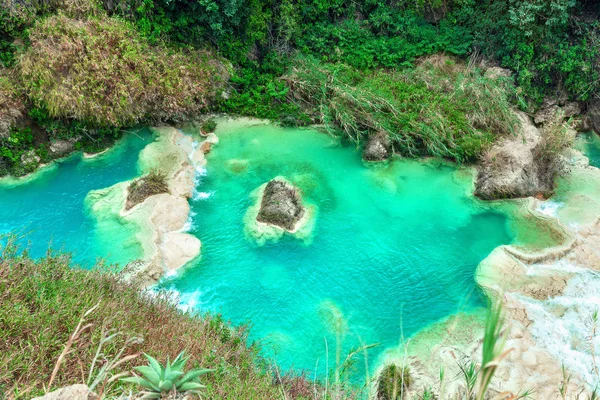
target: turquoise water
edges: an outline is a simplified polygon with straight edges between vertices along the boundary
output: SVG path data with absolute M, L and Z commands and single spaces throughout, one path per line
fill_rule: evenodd
M 108 263 L 117 262 L 123 263 L 138 258 L 141 254 L 141 248 L 125 229 L 115 229 L 110 232 L 111 240 L 109 247 L 95 235 L 95 221 L 87 215 L 84 200 L 90 190 L 106 188 L 116 183 L 133 178 L 139 174 L 137 163 L 139 151 L 153 140 L 149 131 L 144 130 L 133 134 L 129 134 L 116 146 L 105 154 L 84 161 L 79 153 L 61 161 L 57 165 L 37 173 L 35 177 L 24 182 L 12 182 L 6 179 L 0 181 L 0 233 L 14 232 L 22 236 L 21 243 L 29 248 L 31 255 L 37 257 L 43 255 L 51 244 L 54 249 L 62 249 L 72 252 L 74 261 L 88 268 L 94 265 L 98 258 L 104 258 Z
M 595 167 L 600 168 L 600 136 L 593 132 L 578 135 L 576 143 L 576 147 L 586 155 L 589 159 L 589 164 Z
M 161 283 L 163 287 L 180 291 L 182 304 L 197 310 L 219 312 L 236 324 L 248 322 L 252 327 L 250 336 L 263 344 L 265 354 L 274 356 L 283 368 L 294 367 L 324 373 L 326 368 L 326 339 L 329 356 L 329 367 L 335 365 L 336 335 L 342 345 L 342 361 L 350 350 L 364 344 L 380 343 L 368 353 L 371 366 L 385 348 L 397 345 L 402 334 L 408 337 L 424 327 L 453 313 L 480 307 L 485 303 L 474 281 L 475 266 L 497 246 L 511 241 L 505 216 L 492 211 L 470 195 L 471 175 L 439 162 L 399 160 L 386 165 L 365 167 L 357 150 L 339 145 L 335 139 L 317 132 L 260 126 L 249 128 L 233 128 L 218 132 L 220 143 L 208 156 L 208 167 L 196 186 L 198 193 L 192 201 L 192 233 L 202 240 L 202 258 L 178 277 Z M 243 216 L 254 201 L 248 195 L 258 187 L 280 174 L 301 188 L 307 202 L 317 207 L 316 225 L 310 240 L 305 242 L 289 236 L 262 246 L 244 234 Z M 357 361 L 358 376 L 364 363 L 361 355 Z
M 190 231 L 202 240 L 202 257 L 173 278 L 165 279 L 160 286 L 181 292 L 181 304 L 194 310 L 218 312 L 236 324 L 251 322 L 250 338 L 261 341 L 265 355 L 274 356 L 282 368 L 294 367 L 322 373 L 335 365 L 336 343 L 340 343 L 342 361 L 351 350 L 362 344 L 380 344 L 369 351 L 369 365 L 374 366 L 384 349 L 397 345 L 402 335 L 407 338 L 423 328 L 458 311 L 468 311 L 481 307 L 485 302 L 473 279 L 477 264 L 498 245 L 512 242 L 506 217 L 470 196 L 472 175 L 441 162 L 398 160 L 384 165 L 364 166 L 357 150 L 339 144 L 334 138 L 312 131 L 276 128 L 271 126 L 239 127 L 224 124 L 217 132 L 222 142 L 209 153 L 207 169 L 199 177 L 191 206 Z M 33 256 L 43 255 L 50 240 L 54 247 L 74 252 L 74 260 L 90 268 L 100 256 L 111 262 L 125 263 L 141 256 L 141 248 L 126 224 L 95 219 L 89 216 L 85 200 L 87 193 L 139 175 L 137 161 L 140 150 L 153 140 L 149 132 L 127 136 L 113 151 L 88 161 L 76 155 L 25 183 L 0 182 L 0 232 L 27 231 Z M 265 182 L 280 174 L 301 188 L 307 203 L 317 208 L 314 231 L 306 241 L 287 236 L 261 246 L 245 234 L 244 217 L 253 200 L 249 194 Z M 364 375 L 362 355 L 357 358 L 355 381 Z

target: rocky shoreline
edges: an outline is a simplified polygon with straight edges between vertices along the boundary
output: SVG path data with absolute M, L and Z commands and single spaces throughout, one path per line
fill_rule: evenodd
M 152 128 L 159 138 L 144 148 L 140 154 L 139 163 L 140 169 L 146 173 L 156 170 L 164 174 L 169 189 L 168 193 L 155 194 L 127 210 L 126 203 L 130 181 L 120 183 L 112 187 L 88 193 L 88 200 L 93 214 L 98 217 L 109 213 L 111 218 L 117 218 L 123 223 L 135 226 L 137 231 L 137 240 L 141 243 L 143 256 L 140 260 L 129 263 L 121 272 L 124 278 L 143 288 L 155 284 L 163 275 L 176 273 L 177 270 L 200 255 L 201 243 L 199 239 L 184 231 L 190 210 L 188 199 L 192 197 L 194 185 L 195 168 L 205 166 L 204 152 L 210 148 L 205 143 L 217 143 L 219 139 L 212 133 L 201 143 L 195 143 L 191 137 L 172 127 Z
M 521 212 L 559 226 L 565 237 L 562 243 L 550 248 L 530 249 L 517 245 L 509 245 L 496 248 L 478 267 L 475 279 L 488 298 L 502 303 L 506 319 L 505 328 L 507 335 L 506 350 L 511 349 L 507 357 L 501 362 L 490 387 L 490 394 L 516 395 L 527 389 L 532 390 L 536 399 L 562 398 L 558 388 L 566 390 L 566 399 L 574 399 L 582 393 L 591 393 L 599 379 L 595 351 L 600 345 L 600 336 L 595 333 L 594 311 L 600 309 L 600 199 L 600 169 L 589 167 L 587 158 L 575 150 L 568 150 L 563 156 L 570 169 L 559 181 L 556 195 L 558 208 L 551 216 L 541 212 L 547 201 L 533 198 L 519 200 Z M 388 363 L 408 365 L 414 382 L 407 395 L 422 393 L 424 389 L 439 388 L 440 365 L 444 367 L 446 379 L 443 389 L 448 393 L 460 392 L 464 382 L 458 364 L 465 360 L 481 360 L 485 315 L 457 314 L 420 332 L 399 348 L 388 351 L 377 373 Z M 573 187 L 587 187 L 588 192 L 572 191 Z

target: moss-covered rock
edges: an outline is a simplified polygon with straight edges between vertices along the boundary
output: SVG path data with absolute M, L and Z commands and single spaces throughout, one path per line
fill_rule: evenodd
M 288 231 L 293 231 L 297 223 L 304 215 L 305 209 L 303 205 L 299 190 L 286 181 L 279 179 L 273 179 L 266 185 L 263 195 L 259 212 L 256 219 L 260 222 L 278 226 Z

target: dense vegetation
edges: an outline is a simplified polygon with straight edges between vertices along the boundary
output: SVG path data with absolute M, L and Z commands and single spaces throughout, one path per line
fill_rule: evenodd
M 34 0 L 30 1 L 0 0 L 0 101 L 0 172 L 25 173 L 34 168 L 24 166 L 32 148 L 41 162 L 48 161 L 48 143 L 61 137 L 77 142 L 76 148 L 99 149 L 116 139 L 122 127 L 159 120 L 180 120 L 208 110 L 268 118 L 290 124 L 324 123 L 331 132 L 346 134 L 353 141 L 380 130 L 393 134 L 395 150 L 408 155 L 434 154 L 458 160 L 474 160 L 496 136 L 511 130 L 503 115 L 498 126 L 468 117 L 491 111 L 496 117 L 508 100 L 532 112 L 547 95 L 585 102 L 597 96 L 599 81 L 599 4 L 590 0 L 416 0 L 351 2 L 347 0 L 72 0 Z M 418 71 L 424 57 L 439 53 L 470 61 L 468 72 L 445 74 Z M 478 68 L 496 64 L 513 70 L 517 90 L 485 80 Z M 468 102 L 469 90 L 484 96 L 482 109 Z M 326 93 L 307 102 L 305 96 L 323 88 Z M 357 96 L 347 104 L 331 93 Z M 319 88 L 313 79 L 332 78 Z M 295 78 L 308 78 L 304 85 Z M 392 108 L 381 111 L 384 102 Z M 419 102 L 402 107 L 408 100 Z M 222 92 L 227 79 L 230 87 Z M 364 118 L 373 111 L 378 115 Z M 452 98 L 462 99 L 453 105 Z

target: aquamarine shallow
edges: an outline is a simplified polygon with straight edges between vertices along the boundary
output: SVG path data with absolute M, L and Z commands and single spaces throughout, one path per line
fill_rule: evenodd
M 380 344 L 369 351 L 369 364 L 373 367 L 382 351 L 429 325 L 459 311 L 471 311 L 484 305 L 484 300 L 473 279 L 477 264 L 494 248 L 513 240 L 506 217 L 470 195 L 472 174 L 440 161 L 397 160 L 383 165 L 364 166 L 359 152 L 327 135 L 308 130 L 282 129 L 267 125 L 248 127 L 224 124 L 217 132 L 221 141 L 208 156 L 207 170 L 199 179 L 191 206 L 190 231 L 202 240 L 202 256 L 177 276 L 164 280 L 159 286 L 180 292 L 182 305 L 197 311 L 219 312 L 234 323 L 251 323 L 250 338 L 261 341 L 264 355 L 273 356 L 283 368 L 295 367 L 321 373 L 335 365 L 336 340 L 341 344 L 341 358 L 361 344 Z M 153 139 L 147 131 L 139 135 L 128 135 L 118 147 L 96 159 L 83 161 L 77 155 L 28 183 L 0 183 L 0 232 L 27 229 L 33 255 L 41 256 L 52 238 L 54 246 L 74 252 L 74 260 L 90 268 L 99 256 L 123 264 L 142 255 L 133 233 L 116 223 L 100 236 L 83 200 L 89 191 L 104 188 L 139 175 L 137 160 L 140 150 Z M 251 192 L 275 176 L 283 176 L 300 187 L 307 202 L 318 208 L 313 236 L 306 242 L 289 237 L 261 246 L 244 234 L 244 216 L 252 203 Z M 364 376 L 362 356 L 357 359 L 355 381 Z
M 197 310 L 219 312 L 235 323 L 251 323 L 251 338 L 262 341 L 265 354 L 275 357 L 283 368 L 295 367 L 324 374 L 328 342 L 329 368 L 335 365 L 336 332 L 342 330 L 342 361 L 350 350 L 364 344 L 380 343 L 369 354 L 370 364 L 375 366 L 377 358 L 385 348 L 397 345 L 402 333 L 408 337 L 424 327 L 459 311 L 470 311 L 485 304 L 473 279 L 477 264 L 497 246 L 511 241 L 506 218 L 471 196 L 471 175 L 439 161 L 398 160 L 384 165 L 364 166 L 359 152 L 329 136 L 308 130 L 284 129 L 265 125 L 253 127 L 222 129 L 218 132 L 220 143 L 208 156 L 208 168 L 197 187 L 199 194 L 192 202 L 192 232 L 203 241 L 202 258 L 177 278 L 163 282 L 161 286 L 181 292 L 182 304 Z M 300 187 L 307 202 L 317 206 L 316 228 L 308 244 L 291 237 L 261 246 L 244 234 L 243 217 L 253 201 L 249 194 L 262 184 L 280 174 Z M 357 376 L 362 374 L 362 355 L 358 360 Z
M 139 175 L 137 162 L 139 151 L 154 140 L 149 130 L 142 130 L 135 133 L 128 134 L 113 148 L 106 153 L 93 158 L 84 160 L 80 154 L 76 154 L 43 171 L 37 172 L 33 179 L 25 178 L 25 182 L 3 179 L 0 183 L 0 233 L 14 232 L 22 237 L 20 242 L 29 248 L 31 254 L 36 257 L 43 255 L 51 244 L 54 249 L 63 249 L 73 253 L 73 260 L 86 268 L 92 267 L 98 258 L 110 263 L 126 263 L 141 256 L 141 247 L 126 228 L 116 225 L 110 233 L 111 241 L 100 240 L 95 234 L 95 220 L 88 215 L 84 202 L 86 196 L 90 190 L 106 188 L 119 182 L 131 179 Z

